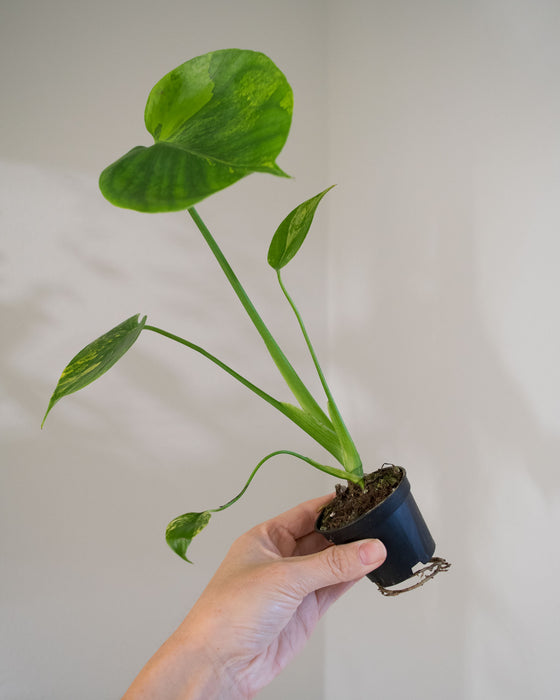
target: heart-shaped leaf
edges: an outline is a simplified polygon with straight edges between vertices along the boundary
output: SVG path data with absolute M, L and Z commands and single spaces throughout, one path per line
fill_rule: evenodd
M 166 75 L 152 88 L 145 110 L 145 125 L 156 141 L 151 147 L 137 146 L 103 171 L 100 177 L 100 187 L 104 196 L 115 205 L 145 212 L 160 212 L 186 209 L 253 172 L 264 172 L 285 176 L 275 161 L 286 141 L 291 123 L 293 98 L 291 89 L 284 75 L 268 57 L 261 53 L 245 50 L 227 49 L 206 54 L 187 61 Z
M 177 553 L 180 557 L 189 563 L 193 563 L 186 556 L 187 550 L 193 538 L 206 527 L 211 517 L 211 512 L 207 510 L 199 513 L 187 513 L 176 518 L 169 523 L 166 529 L 166 540 L 171 549 Z
M 51 397 L 47 410 L 43 419 L 43 425 L 51 409 L 62 398 L 83 388 L 104 374 L 124 355 L 137 339 L 145 324 L 146 320 L 145 315 L 141 321 L 138 314 L 131 317 L 89 344 L 76 355 L 65 368 Z
M 274 269 L 279 270 L 285 266 L 297 253 L 304 241 L 312 223 L 316 209 L 326 193 L 331 190 L 334 185 L 299 205 L 283 220 L 273 236 L 268 253 L 268 262 Z

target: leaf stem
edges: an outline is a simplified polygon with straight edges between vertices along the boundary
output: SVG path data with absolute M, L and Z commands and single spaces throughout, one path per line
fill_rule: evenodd
M 186 346 L 208 359 L 233 377 L 261 398 L 279 410 L 282 403 L 264 391 L 227 365 L 205 349 L 177 335 L 151 325 L 145 325 L 143 330 L 148 330 L 159 334 Z
M 343 464 L 347 472 L 358 475 L 361 479 L 363 475 L 361 460 L 353 441 L 346 427 L 336 404 L 324 375 L 302 317 L 295 303 L 288 292 L 283 282 L 280 269 L 277 269 L 277 277 L 281 288 L 295 315 L 306 343 L 314 364 L 321 383 L 328 401 L 329 410 L 335 431 L 337 432 L 343 448 Z
M 215 509 L 209 509 L 208 512 L 215 513 L 224 510 L 232 505 L 240 499 L 244 494 L 261 466 L 270 459 L 279 455 L 287 455 L 295 457 L 328 474 L 344 480 L 349 480 L 349 475 L 345 471 L 326 465 L 321 464 L 312 459 L 291 450 L 278 450 L 269 454 L 260 461 L 253 470 L 248 480 L 242 490 L 232 499 L 225 504 Z M 352 474 L 351 480 L 358 484 L 359 478 Z
M 318 375 L 326 396 L 329 401 L 334 402 L 330 389 L 327 383 L 313 346 L 307 331 L 302 317 L 293 300 L 289 294 L 283 282 L 280 269 L 277 269 L 277 276 L 280 286 L 296 317 L 316 369 Z
M 145 325 L 143 329 L 159 334 L 183 345 L 200 354 L 215 364 L 243 385 L 275 408 L 295 423 L 328 451 L 337 459 L 341 461 L 341 447 L 336 434 L 332 428 L 330 429 L 319 423 L 312 417 L 300 409 L 285 402 L 281 402 L 260 388 L 215 356 L 200 346 L 172 333 L 151 325 Z
M 272 358 L 292 392 L 303 409 L 313 416 L 317 422 L 330 429 L 334 428 L 329 418 L 317 403 L 281 350 L 268 328 L 260 316 L 215 240 L 194 207 L 190 207 L 187 211 L 202 234 L 240 301 L 245 309 L 264 342 Z

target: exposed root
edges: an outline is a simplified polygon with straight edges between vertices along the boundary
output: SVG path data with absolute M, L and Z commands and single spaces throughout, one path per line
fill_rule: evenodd
M 451 564 L 444 559 L 439 557 L 433 557 L 425 567 L 413 574 L 413 577 L 419 577 L 419 581 L 412 585 L 402 589 L 389 589 L 377 584 L 376 584 L 380 592 L 385 596 L 396 596 L 413 590 L 423 585 L 429 580 L 435 577 L 438 573 L 448 571 L 451 565 Z

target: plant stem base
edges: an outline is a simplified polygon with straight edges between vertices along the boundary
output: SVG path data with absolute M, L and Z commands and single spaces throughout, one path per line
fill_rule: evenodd
M 389 479 L 392 483 L 385 484 L 388 492 L 382 500 L 365 512 L 358 508 L 352 521 L 339 524 L 336 511 L 331 510 L 332 502 L 323 509 L 316 523 L 316 530 L 336 545 L 368 538 L 376 538 L 382 541 L 387 551 L 387 557 L 382 565 L 368 574 L 368 578 L 382 589 L 386 590 L 390 587 L 400 584 L 417 575 L 414 570 L 419 563 L 428 565 L 424 578 L 431 578 L 440 570 L 445 570 L 448 566 L 444 560 L 433 560 L 436 545 L 412 495 L 405 469 L 390 464 L 388 469 L 384 467 L 366 478 L 366 491 L 371 490 L 367 483 L 381 479 L 382 484 Z M 339 500 L 345 501 L 347 496 L 351 496 L 351 486 L 338 493 L 334 501 Z M 332 527 L 330 524 L 334 521 L 338 526 Z M 351 510 L 344 507 L 346 513 Z

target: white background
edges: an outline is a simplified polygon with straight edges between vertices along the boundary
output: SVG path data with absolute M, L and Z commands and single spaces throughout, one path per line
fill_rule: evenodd
M 181 512 L 217 506 L 235 494 L 258 459 L 276 448 L 297 449 L 320 459 L 321 452 L 282 418 L 196 355 L 145 333 L 130 354 L 99 383 L 58 404 L 42 432 L 38 430 L 48 398 L 63 366 L 82 345 L 133 313 L 147 313 L 150 321 L 203 345 L 272 393 L 285 396 L 281 382 L 197 232 L 183 214 L 147 216 L 112 208 L 96 190 L 99 170 L 134 145 L 150 143 L 141 118 L 149 89 L 164 73 L 188 58 L 212 49 L 236 46 L 264 51 L 278 63 L 295 89 L 293 132 L 278 162 L 295 180 L 254 175 L 198 207 L 262 312 L 305 377 L 315 381 L 296 329 L 264 260 L 270 237 L 282 217 L 296 204 L 336 181 L 299 256 L 285 279 L 299 303 L 363 458 L 372 469 L 387 459 L 406 466 L 417 498 L 442 554 L 453 562 L 453 570 L 411 595 L 385 600 L 364 580 L 331 610 L 301 658 L 259 696 L 271 700 L 297 696 L 310 700 L 369 697 L 483 700 L 556 697 L 559 494 L 558 245 L 560 168 L 559 5 L 554 1 L 256 2 L 78 2 L 22 0 L 0 8 L 0 83 L 2 98 L 0 182 L 0 443 L 0 697 L 11 700 L 116 698 L 193 603 L 235 536 L 261 520 L 333 487 L 330 481 L 307 467 L 282 458 L 264 468 L 241 503 L 215 518 L 192 548 L 193 568 L 170 554 L 162 538 L 167 521 Z

